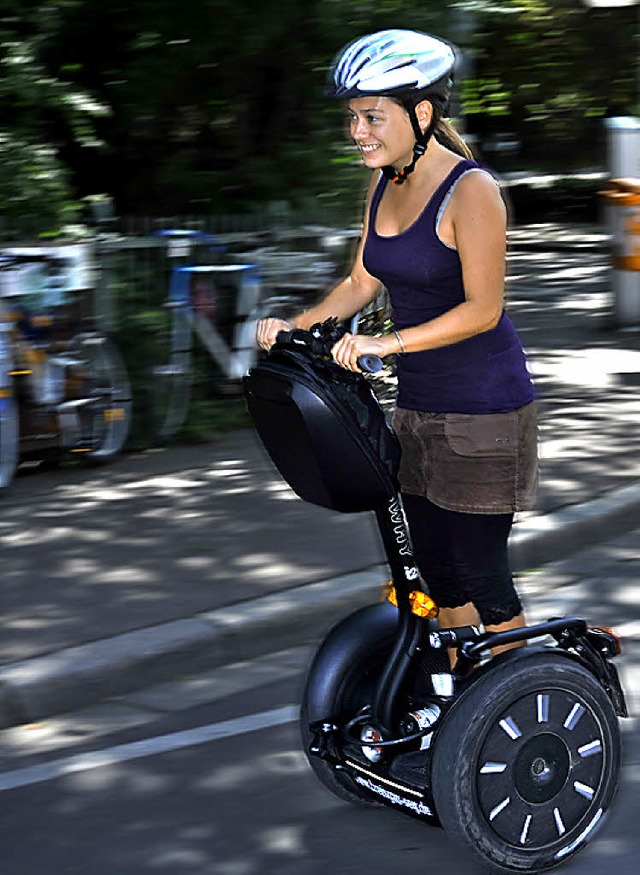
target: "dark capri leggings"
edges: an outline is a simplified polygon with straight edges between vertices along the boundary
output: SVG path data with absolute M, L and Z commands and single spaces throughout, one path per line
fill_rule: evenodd
M 511 619 L 521 612 L 522 606 L 514 586 L 508 558 L 507 545 L 513 522 L 513 514 L 477 514 L 446 510 L 434 504 L 425 497 L 404 493 L 402 497 L 417 564 L 431 596 L 440 608 L 455 608 L 472 601 L 484 625 L 498 625 Z

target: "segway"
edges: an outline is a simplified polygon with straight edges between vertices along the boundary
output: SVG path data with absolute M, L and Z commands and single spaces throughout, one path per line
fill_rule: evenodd
M 621 748 L 618 718 L 627 716 L 624 694 L 612 659 L 620 652 L 619 641 L 611 631 L 589 626 L 581 617 L 557 618 L 520 629 L 490 634 L 475 627 L 439 628 L 435 606 L 415 564 L 396 478 L 400 448 L 366 377 L 340 368 L 331 360 L 330 350 L 344 330 L 333 319 L 305 331 L 282 332 L 268 354 L 245 377 L 245 398 L 258 435 L 279 472 L 301 499 L 343 513 L 374 511 L 393 578 L 388 598 L 354 612 L 331 630 L 317 652 L 307 677 L 301 709 L 301 729 L 305 751 L 315 774 L 339 798 L 362 805 L 387 806 L 440 827 L 485 866 L 502 873 L 544 871 L 568 860 L 592 838 L 602 823 L 617 789 Z M 382 365 L 374 356 L 359 361 L 362 370 L 375 370 Z M 516 642 L 527 643 L 492 656 L 492 648 Z M 449 649 L 457 655 L 452 669 Z

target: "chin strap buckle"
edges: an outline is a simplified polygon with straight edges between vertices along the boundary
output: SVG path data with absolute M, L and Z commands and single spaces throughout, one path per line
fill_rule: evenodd
M 396 171 L 394 167 L 390 165 L 382 168 L 383 175 L 393 183 L 399 185 L 405 182 L 408 176 L 414 171 L 417 160 L 424 155 L 427 149 L 427 143 L 415 143 L 413 150 L 413 158 L 412 162 L 400 171 Z

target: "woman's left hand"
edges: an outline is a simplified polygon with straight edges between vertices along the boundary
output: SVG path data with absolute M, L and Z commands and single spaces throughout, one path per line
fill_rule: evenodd
M 390 353 L 383 338 L 376 338 L 364 335 L 346 333 L 332 348 L 332 356 L 335 362 L 345 369 L 356 372 L 360 371 L 357 361 L 360 356 L 367 355 L 375 355 L 383 358 Z

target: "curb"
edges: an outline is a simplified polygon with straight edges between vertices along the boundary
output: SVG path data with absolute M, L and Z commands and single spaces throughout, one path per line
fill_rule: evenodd
M 64 649 L 45 655 L 0 667 L 0 728 L 41 720 L 56 713 L 73 710 L 183 675 L 199 672 L 233 662 L 255 658 L 268 652 L 276 640 L 279 648 L 293 647 L 303 640 L 318 640 L 341 616 L 380 598 L 380 584 L 389 577 L 385 564 L 379 564 L 363 570 L 304 585 L 187 618 Z M 516 524 L 511 542 L 512 569 L 522 572 L 552 562 L 640 526 L 640 481 L 586 503 L 572 506 Z
M 75 646 L 0 667 L 0 729 L 41 720 L 51 715 L 84 707 L 158 683 L 231 663 L 254 658 L 270 651 L 276 638 L 279 649 L 300 645 L 302 639 L 317 639 L 340 618 L 380 597 L 380 585 L 388 577 L 382 564 L 371 568 L 314 583 L 306 584 L 253 600 L 195 615 L 191 617 Z
M 640 526 L 640 480 L 605 494 L 588 502 L 564 507 L 554 512 L 534 517 L 515 526 L 510 543 L 512 567 L 516 571 L 524 571 L 561 559 L 582 549 L 607 540 Z

